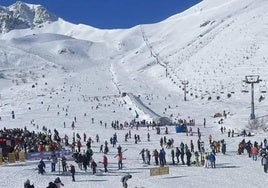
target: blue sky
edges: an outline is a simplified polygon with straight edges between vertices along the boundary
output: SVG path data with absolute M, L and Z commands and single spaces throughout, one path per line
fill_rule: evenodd
M 163 20 L 192 6 L 202 1 L 200 0 L 24 0 L 24 2 L 34 4 L 41 4 L 51 12 L 64 19 L 68 21 L 76 24 L 81 23 L 93 26 L 94 27 L 106 29 L 117 28 L 127 28 L 132 27 L 139 24 L 154 23 Z M 4 6 L 8 6 L 16 2 L 16 0 L 1 0 L 0 5 Z

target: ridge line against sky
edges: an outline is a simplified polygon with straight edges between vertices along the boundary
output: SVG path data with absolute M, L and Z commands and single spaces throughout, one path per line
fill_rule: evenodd
M 66 0 L 57 0 L 56 2 L 52 0 L 24 0 L 23 2 L 31 4 L 39 4 L 45 7 L 47 10 L 69 22 L 76 24 L 84 24 L 92 26 L 97 28 L 104 29 L 118 29 L 129 28 L 141 24 L 146 24 L 155 23 L 163 20 L 171 16 L 179 13 L 202 1 L 203 0 Z M 0 6 L 9 6 L 15 3 L 17 0 L 4 0 L 0 2 Z

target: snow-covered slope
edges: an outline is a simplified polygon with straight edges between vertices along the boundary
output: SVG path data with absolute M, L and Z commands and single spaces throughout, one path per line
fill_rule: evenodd
M 240 92 L 247 86 L 242 86 L 245 76 L 251 74 L 258 74 L 263 81 L 257 87 L 262 89 L 256 91 L 256 100 L 262 95 L 265 97 L 265 93 L 260 91 L 266 90 L 267 70 L 267 23 L 267 1 L 259 0 L 255 1 L 249 0 L 242 1 L 237 0 L 219 1 L 206 0 L 180 14 L 175 15 L 159 23 L 138 26 L 123 30 L 101 30 L 84 25 L 75 25 L 60 19 L 51 23 L 44 23 L 42 27 L 36 27 L 28 29 L 13 30 L 0 36 L 2 40 L 1 55 L 1 66 L 16 69 L 16 65 L 26 64 L 33 66 L 41 62 L 69 70 L 92 68 L 93 65 L 106 66 L 111 79 L 119 91 L 132 92 L 138 94 L 155 92 L 154 89 L 164 90 L 182 96 L 182 80 L 189 80 L 188 91 L 188 99 L 203 104 L 214 102 L 221 103 L 240 103 L 248 106 L 249 95 Z M 30 8 L 35 9 L 40 6 L 22 4 Z M 11 6 L 14 10 L 21 2 Z M 263 115 L 267 112 L 259 112 Z M 260 105 L 265 104 L 264 100 Z
M 69 127 L 75 116 L 78 120 L 75 132 L 81 133 L 86 132 L 93 137 L 98 133 L 101 137 L 101 144 L 117 131 L 121 146 L 130 148 L 125 154 L 124 171 L 116 171 L 115 148 L 111 148 L 109 158 L 111 174 L 98 173 L 95 177 L 89 173 L 78 169 L 76 185 L 68 176 L 61 176 L 67 187 L 111 187 L 121 187 L 120 177 L 127 172 L 133 173 L 133 179 L 129 181 L 130 187 L 178 187 L 178 181 L 184 187 L 261 187 L 266 174 L 260 174 L 261 166 L 245 156 L 237 156 L 236 152 L 240 137 L 227 138 L 226 134 L 220 134 L 218 120 L 211 115 L 226 110 L 228 115 L 223 124 L 227 129 L 233 129 L 238 132 L 247 127 L 250 112 L 250 93 L 241 92 L 250 90 L 250 85 L 242 85 L 246 75 L 259 75 L 262 81 L 255 85 L 255 109 L 257 117 L 266 116 L 268 112 L 266 95 L 267 89 L 266 85 L 268 64 L 268 0 L 204 0 L 200 3 L 181 13 L 155 24 L 139 25 L 129 29 L 101 30 L 85 25 L 76 25 L 54 16 L 38 5 L 32 5 L 19 2 L 9 7 L 0 7 L 0 23 L 1 27 L 0 42 L 0 130 L 4 127 L 23 127 L 40 132 L 37 127 L 47 126 L 51 130 L 57 127 L 62 137 L 67 134 L 71 140 L 74 131 Z M 179 119 L 195 119 L 196 125 L 193 129 L 201 128 L 202 138 L 206 143 L 209 133 L 219 140 L 226 139 L 228 146 L 227 155 L 218 154 L 217 159 L 218 166 L 217 170 L 176 166 L 172 166 L 169 176 L 150 177 L 147 166 L 143 167 L 138 154 L 143 147 L 152 150 L 159 148 L 159 140 L 163 135 L 156 135 L 154 130 L 150 130 L 152 137 L 151 142 L 146 142 L 147 129 L 133 130 L 133 134 L 140 134 L 143 142 L 133 145 L 134 141 L 124 142 L 124 136 L 127 130 L 115 130 L 110 128 L 110 123 L 118 119 L 121 123 L 137 120 L 152 120 L 152 114 L 170 117 L 175 122 Z M 47 172 L 45 180 L 34 170 L 37 162 L 28 162 L 24 164 L 6 165 L 0 167 L 0 173 L 4 180 L 0 182 L 1 187 L 19 187 L 26 178 L 32 179 L 37 187 L 44 187 L 59 174 Z M 197 140 L 197 136 L 176 135 L 172 126 L 168 137 L 174 138 L 176 147 L 183 141 L 189 143 L 191 139 Z M 102 154 L 98 152 L 100 143 L 93 143 L 95 160 L 102 161 Z M 260 142 L 265 136 L 262 130 L 254 130 L 255 138 Z M 186 101 L 184 101 L 183 81 L 188 81 Z M 101 120 L 109 125 L 107 130 L 97 122 Z M 15 111 L 16 119 L 10 119 L 11 111 Z M 203 127 L 203 118 L 207 117 L 207 128 Z M 17 173 L 22 173 L 21 177 L 13 177 Z M 261 95 L 265 99 L 257 103 Z M 96 124 L 90 123 L 93 116 Z M 170 149 L 166 155 L 170 158 Z M 208 143 L 205 149 L 210 149 Z M 123 95 L 126 91 L 130 95 Z M 66 123 L 66 128 L 62 125 Z

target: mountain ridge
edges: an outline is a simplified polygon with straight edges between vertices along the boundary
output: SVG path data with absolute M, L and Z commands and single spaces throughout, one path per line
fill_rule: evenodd
M 39 5 L 35 5 L 27 4 L 21 1 L 18 1 L 12 5 L 8 7 L 4 7 L 0 6 L 0 32 L 2 33 L 6 33 L 12 30 L 17 29 L 22 29 L 31 28 L 37 26 L 46 22 L 53 22 L 55 21 L 59 18 L 46 10 L 43 6 Z

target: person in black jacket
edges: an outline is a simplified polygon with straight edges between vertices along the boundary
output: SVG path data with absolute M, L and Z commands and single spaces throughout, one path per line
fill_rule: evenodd
M 72 175 L 72 181 L 75 181 L 75 175 L 74 177 L 75 173 L 75 166 L 71 164 L 70 166 L 70 170 Z
M 123 188 L 127 188 L 128 186 L 127 182 L 128 180 L 128 179 L 132 178 L 132 175 L 128 174 L 127 174 L 121 178 L 121 181 L 123 185 Z
M 49 184 L 47 188 L 57 188 L 57 185 L 55 183 L 51 182 L 49 182 Z
M 181 154 L 181 152 L 178 147 L 176 147 L 175 156 L 176 154 L 177 163 L 181 162 L 179 160 L 179 158 Z
M 31 186 L 30 181 L 31 180 L 27 179 L 24 184 L 24 188 L 34 188 L 34 187 L 33 183 Z
M 91 167 L 93 172 L 93 176 L 96 172 L 96 169 L 97 165 L 95 161 L 92 159 L 91 163 Z
M 45 171 L 46 166 L 43 160 L 44 159 L 40 159 L 39 163 L 38 164 L 38 173 L 43 175 L 43 174 Z
M 191 157 L 192 155 L 189 149 L 187 149 L 186 153 L 187 161 L 188 162 L 186 162 L 189 167 L 191 164 Z

